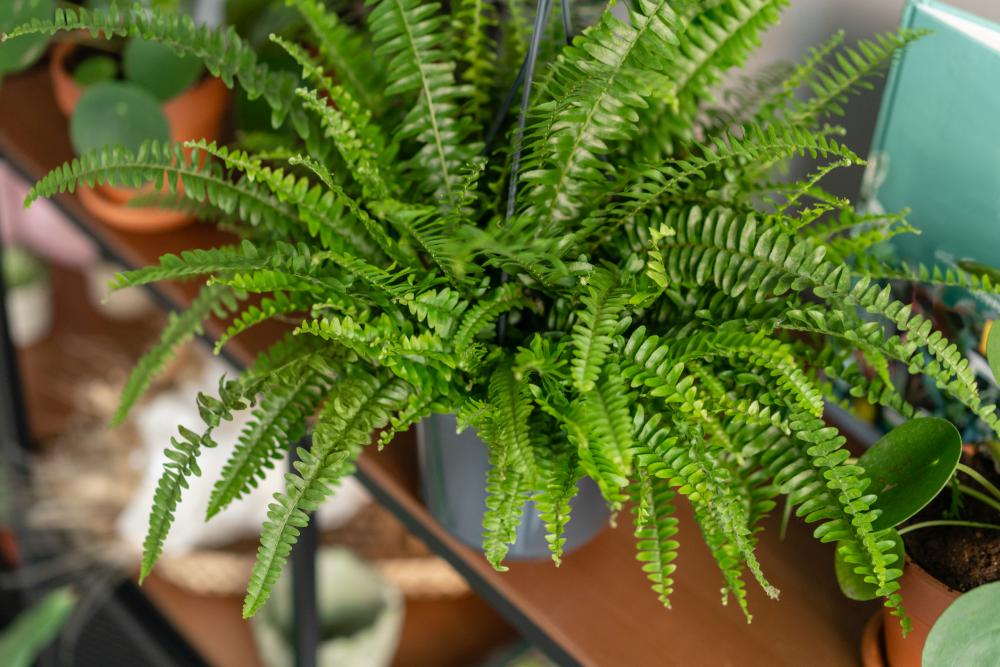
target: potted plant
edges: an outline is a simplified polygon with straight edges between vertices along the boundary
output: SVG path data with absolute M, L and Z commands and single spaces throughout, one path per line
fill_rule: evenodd
M 942 667 L 959 664 L 978 665 L 996 664 L 1000 659 L 1000 629 L 997 624 L 1000 614 L 1000 582 L 992 582 L 978 587 L 957 599 L 948 607 L 935 624 L 930 633 L 923 653 L 923 664 L 927 667 Z
M 345 548 L 322 548 L 317 556 L 318 590 L 317 612 L 320 632 L 317 663 L 322 667 L 382 667 L 391 664 L 397 648 L 403 621 L 405 601 L 401 591 L 384 580 L 375 568 Z M 292 588 L 287 575 L 279 578 L 271 603 L 254 620 L 254 632 L 257 644 L 266 664 L 292 664 L 294 660 L 293 650 L 295 631 Z
M 893 541 L 899 557 L 905 559 L 900 591 L 914 626 L 908 636 L 886 618 L 874 616 L 863 637 L 862 654 L 866 667 L 904 667 L 929 663 L 925 643 L 942 615 L 963 593 L 989 585 L 1000 579 L 995 555 L 1000 551 L 1000 478 L 995 445 L 962 445 L 962 437 L 951 423 L 938 418 L 913 419 L 894 429 L 861 456 L 859 462 L 873 482 L 871 490 L 879 496 L 873 507 L 880 514 L 873 525 L 883 531 L 887 539 Z M 836 569 L 841 588 L 848 597 L 863 600 L 876 598 L 872 585 L 853 573 L 850 563 L 838 553 Z M 985 343 L 995 373 L 1000 367 L 996 334 Z
M 51 292 L 47 267 L 42 261 L 21 247 L 15 246 L 5 246 L 1 262 L 3 283 L 6 293 L 6 304 L 11 325 L 10 335 L 13 342 L 20 347 L 27 347 L 37 342 L 46 336 L 51 328 L 52 314 Z
M 541 29 L 552 5 L 542 0 L 529 38 L 516 7 L 499 23 L 488 3 L 456 2 L 449 17 L 438 4 L 409 0 L 371 0 L 365 30 L 327 12 L 314 0 L 292 0 L 314 31 L 309 50 L 275 37 L 300 64 L 309 85 L 263 67 L 238 37 L 143 11 L 59 12 L 52 22 L 31 22 L 6 37 L 86 28 L 162 41 L 272 104 L 275 123 L 290 122 L 302 141 L 260 156 L 197 141 L 182 147 L 148 143 L 138 151 L 110 149 L 89 153 L 39 181 L 27 203 L 85 182 L 184 182 L 183 195 L 227 221 L 242 220 L 243 241 L 235 245 L 164 256 L 157 265 L 119 275 L 113 288 L 210 276 L 189 310 L 174 317 L 125 387 L 118 419 L 122 419 L 178 343 L 192 336 L 210 314 L 232 318 L 223 341 L 269 318 L 293 319 L 296 326 L 238 379 L 222 379 L 217 396 L 199 396 L 205 431 L 179 430 L 156 495 L 142 568 L 145 577 L 158 556 L 177 504 L 218 424 L 255 403 L 258 426 L 238 444 L 209 504 L 208 516 L 240 497 L 301 435 L 315 412 L 312 438 L 270 509 L 243 611 L 249 617 L 266 601 L 301 527 L 379 430 L 381 444 L 433 414 L 454 414 L 459 427 L 472 427 L 488 447 L 483 549 L 500 569 L 527 500 L 533 500 L 558 562 L 579 479 L 591 478 L 613 514 L 631 507 L 640 561 L 661 601 L 669 603 L 676 550 L 673 504 L 677 493 L 689 501 L 721 573 L 724 589 L 746 613 L 746 578 L 776 597 L 755 555 L 756 533 L 780 496 L 844 556 L 902 621 L 897 546 L 877 529 L 865 471 L 850 459 L 841 434 L 823 422 L 824 399 L 836 400 L 834 380 L 876 404 L 898 406 L 902 400 L 883 370 L 890 359 L 929 377 L 987 423 L 997 427 L 958 351 L 880 284 L 900 271 L 873 259 L 870 247 L 909 228 L 899 214 L 862 215 L 817 184 L 830 170 L 863 162 L 840 142 L 831 120 L 848 94 L 865 85 L 917 34 L 906 30 L 844 48 L 839 34 L 738 109 L 712 109 L 712 92 L 726 70 L 742 63 L 784 1 L 744 0 L 701 6 L 642 0 L 632 5 L 627 23 L 608 12 L 565 46 L 563 33 Z M 822 164 L 804 181 L 774 182 L 775 167 L 797 154 L 817 157 Z M 958 270 L 936 281 L 996 292 L 993 282 Z M 504 89 L 520 80 L 521 109 L 509 114 Z M 859 371 L 859 357 L 880 371 L 869 377 Z M 889 335 L 886 320 L 906 335 Z
M 31 66 L 44 52 L 47 41 L 44 35 L 36 35 L 20 40 L 0 44 L 0 85 L 3 77 Z M 38 0 L 34 2 L 5 3 L 0 9 L 0 31 L 9 30 L 32 19 L 45 19 L 51 16 L 54 2 L 50 0 Z
M 49 72 L 56 103 L 70 121 L 70 137 L 76 154 L 81 155 L 100 147 L 118 145 L 135 150 L 147 140 L 182 142 L 195 139 L 218 140 L 228 100 L 227 88 L 218 78 L 209 76 L 197 58 L 180 56 L 163 44 L 138 37 L 110 42 L 79 32 L 67 39 L 54 42 L 49 63 Z M 144 233 L 160 232 L 186 225 L 195 220 L 190 211 L 152 205 L 157 193 L 148 186 L 142 189 L 97 184 L 95 188 L 80 188 L 81 205 L 100 219 L 118 228 Z

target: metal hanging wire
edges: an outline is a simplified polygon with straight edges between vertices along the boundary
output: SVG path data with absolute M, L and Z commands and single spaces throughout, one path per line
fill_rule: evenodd
M 550 16 L 553 0 L 538 0 L 528 50 L 516 77 L 493 121 L 486 136 L 486 151 L 491 146 L 508 113 L 519 88 L 521 88 L 521 97 L 516 128 L 514 134 L 514 148 L 511 158 L 504 221 L 508 220 L 514 216 L 519 182 L 519 173 L 528 108 L 530 104 L 534 75 L 542 38 Z M 568 46 L 572 40 L 571 18 L 568 0 L 560 0 L 560 8 L 565 39 Z M 508 323 L 508 313 L 502 313 L 497 322 L 497 341 L 502 345 L 506 338 Z M 509 277 L 505 270 L 500 277 L 501 284 L 506 283 Z

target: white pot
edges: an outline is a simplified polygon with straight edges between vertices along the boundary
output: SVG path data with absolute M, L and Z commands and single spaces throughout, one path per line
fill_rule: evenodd
M 404 599 L 400 591 L 381 577 L 373 567 L 343 548 L 321 548 L 317 555 L 317 609 L 320 638 L 317 650 L 317 664 L 321 667 L 389 667 L 395 654 L 404 617 Z M 293 636 L 293 604 L 289 566 L 274 587 L 271 598 L 254 619 L 253 626 L 258 648 L 265 663 L 270 667 L 283 667 L 294 663 Z
M 35 282 L 15 287 L 6 291 L 6 299 L 11 339 L 17 347 L 28 347 L 45 337 L 51 329 L 52 319 L 51 290 L 47 278 Z
M 142 287 L 131 287 L 109 293 L 108 284 L 116 274 L 124 270 L 120 265 L 105 261 L 98 261 L 87 267 L 86 274 L 88 293 L 91 303 L 96 310 L 108 318 L 118 320 L 132 320 L 144 317 L 152 310 L 153 305 L 149 296 Z

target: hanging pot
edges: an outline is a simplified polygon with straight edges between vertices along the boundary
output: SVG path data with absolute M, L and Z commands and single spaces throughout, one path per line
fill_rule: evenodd
M 490 467 L 487 446 L 470 427 L 457 434 L 457 417 L 449 414 L 435 414 L 418 424 L 417 434 L 422 477 L 422 492 L 429 511 L 446 530 L 466 545 L 478 549 L 482 548 L 482 522 L 486 507 L 486 476 Z M 569 553 L 587 543 L 608 524 L 608 510 L 596 484 L 588 478 L 578 483 L 579 491 L 571 502 L 572 513 L 565 532 L 566 539 L 565 552 Z M 516 539 L 507 556 L 512 559 L 545 559 L 550 554 L 546 538 L 546 530 L 532 501 L 528 500 L 524 505 Z

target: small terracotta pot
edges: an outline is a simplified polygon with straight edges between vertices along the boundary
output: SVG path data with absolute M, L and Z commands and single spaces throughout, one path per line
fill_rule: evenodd
M 887 607 L 882 610 L 882 624 L 886 663 L 887 667 L 920 667 L 924 644 L 933 625 L 945 610 L 962 593 L 951 589 L 928 573 L 917 564 L 907 559 L 900 582 L 900 591 L 906 611 L 912 620 L 913 628 L 904 639 L 897 618 L 891 615 Z M 873 643 L 867 630 L 861 646 L 865 667 L 880 665 L 876 662 L 868 662 L 869 656 L 874 655 L 872 647 Z M 875 634 L 874 643 L 879 641 Z
M 205 77 L 198 83 L 163 104 L 163 110 L 170 128 L 172 141 L 178 143 L 199 139 L 218 141 L 230 91 L 219 78 Z M 78 190 L 81 203 L 89 212 L 111 225 L 128 231 L 154 233 L 182 227 L 194 221 L 194 217 L 188 213 L 166 210 L 155 207 L 131 207 L 126 204 L 138 195 L 153 193 L 152 186 L 139 189 L 123 188 L 101 185 L 94 189 L 82 187 Z M 78 46 L 72 42 L 58 42 L 53 46 L 49 67 L 54 96 L 58 106 L 67 118 L 71 116 L 83 93 L 83 89 L 74 80 L 66 65 L 68 60 Z
M 885 653 L 883 626 L 884 615 L 882 611 L 876 611 L 869 619 L 864 629 L 861 642 L 861 661 L 862 667 L 886 667 L 887 663 Z
M 107 197 L 104 188 L 96 189 L 81 187 L 77 191 L 81 205 L 93 215 L 112 227 L 135 233 L 160 233 L 183 227 L 194 221 L 194 217 L 186 212 L 153 207 L 134 207 Z

